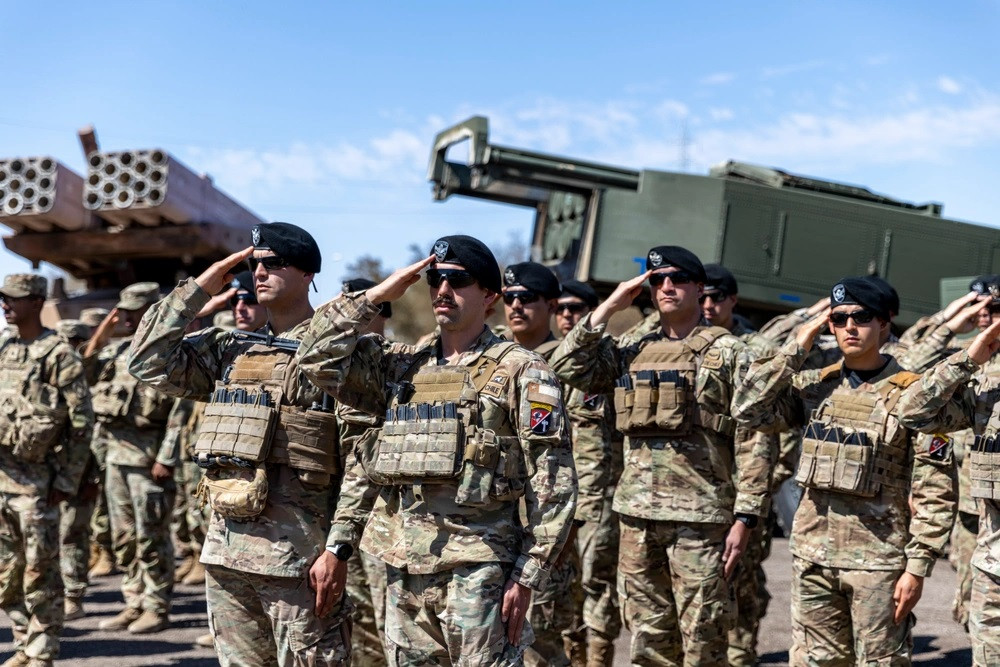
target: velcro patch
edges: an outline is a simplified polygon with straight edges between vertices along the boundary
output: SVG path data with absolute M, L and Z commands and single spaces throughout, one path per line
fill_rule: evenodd
M 504 374 L 495 374 L 483 388 L 482 392 L 497 398 L 501 397 L 510 377 Z
M 585 406 L 591 409 L 598 409 L 601 405 L 603 401 L 603 394 L 591 394 L 585 393 L 583 397 L 583 402 Z
M 530 402 L 537 402 L 545 404 L 554 405 L 561 401 L 562 396 L 559 388 L 546 384 L 531 382 L 527 384 L 526 393 L 526 399 Z
M 717 370 L 723 366 L 723 357 L 721 352 L 717 349 L 710 349 L 705 355 L 701 365 L 706 369 Z
M 942 461 L 947 459 L 950 455 L 952 444 L 952 438 L 943 434 L 935 434 L 932 438 L 929 448 L 929 454 L 931 459 Z
M 532 402 L 530 414 L 530 430 L 534 433 L 539 435 L 548 433 L 552 430 L 553 422 L 552 411 L 554 406 L 541 403 Z

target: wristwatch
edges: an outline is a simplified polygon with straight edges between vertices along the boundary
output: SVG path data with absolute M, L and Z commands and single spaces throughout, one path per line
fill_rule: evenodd
M 737 520 L 743 523 L 751 530 L 757 527 L 759 523 L 759 517 L 754 515 L 742 514 L 737 514 L 736 517 Z
M 353 547 L 347 543 L 337 543 L 327 549 L 340 561 L 347 561 L 352 555 L 354 551 Z

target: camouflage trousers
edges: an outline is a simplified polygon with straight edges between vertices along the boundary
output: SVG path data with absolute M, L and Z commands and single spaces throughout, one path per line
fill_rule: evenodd
M 328 616 L 320 618 L 315 615 L 315 594 L 305 579 L 252 574 L 210 564 L 206 566 L 206 595 L 210 630 L 214 638 L 216 651 L 222 667 L 337 667 L 350 665 L 351 620 L 352 604 L 346 595 Z
M 617 638 L 621 631 L 622 623 L 616 584 L 620 537 L 618 516 L 612 510 L 612 497 L 605 499 L 600 521 L 587 522 L 578 530 L 577 541 L 581 564 L 581 582 L 583 594 L 582 620 L 588 630 L 596 632 L 611 640 Z
M 60 520 L 59 527 L 60 549 L 60 569 L 67 597 L 83 598 L 88 585 L 88 569 L 90 553 L 90 518 L 94 510 L 96 499 L 85 500 L 76 496 L 60 503 Z
M 898 626 L 893 619 L 894 609 L 893 594 L 902 570 L 880 571 L 831 568 L 793 557 L 792 606 L 792 643 L 789 666 L 833 666 L 874 665 L 883 666 L 910 665 L 913 651 L 912 628 L 915 622 L 913 613 Z
M 106 484 L 116 560 L 124 571 L 121 586 L 126 605 L 130 608 L 147 610 L 162 614 L 168 614 L 173 586 L 174 554 L 169 525 L 175 490 L 172 479 L 162 485 L 154 481 L 148 468 L 108 464 L 106 471 Z
M 768 519 L 762 521 L 751 533 L 747 549 L 739 562 L 731 583 L 731 591 L 737 607 L 733 625 L 728 633 L 728 659 L 730 667 L 752 667 L 757 664 L 756 647 L 760 621 L 766 613 L 771 597 L 766 588 L 766 577 L 763 566 L 764 560 L 770 555 L 773 530 L 775 521 L 772 514 Z
M 64 623 L 63 584 L 59 569 L 59 507 L 49 505 L 46 499 L 28 495 L 0 493 L 0 606 L 10 618 L 15 648 L 28 657 L 51 660 L 58 658 L 60 637 Z
M 979 515 L 959 511 L 956 516 L 956 520 L 951 534 L 949 559 L 956 571 L 958 581 L 952 605 L 952 614 L 955 621 L 965 627 L 969 621 L 969 604 L 971 596 L 973 575 L 971 561 L 976 545 Z
M 106 483 L 102 481 L 95 506 L 90 521 L 91 540 L 98 545 L 110 552 L 113 551 L 114 545 L 111 531 L 106 488 Z
M 361 551 L 359 555 L 348 560 L 348 570 L 346 590 L 355 607 L 351 649 L 353 667 L 384 667 L 387 663 L 383 639 L 385 631 L 386 569 L 385 562 Z
M 207 533 L 209 508 L 194 497 L 203 474 L 202 468 L 192 461 L 185 461 L 175 468 L 174 480 L 176 485 L 176 495 L 171 516 L 171 531 L 177 553 L 181 556 L 200 553 Z
M 512 569 L 512 564 L 482 563 L 463 566 L 434 574 L 413 574 L 387 565 L 386 644 L 390 665 L 401 666 L 515 667 L 523 664 L 523 653 L 534 637 L 529 621 L 525 620 L 519 647 L 508 644 L 506 637 L 506 627 L 501 618 L 503 590 Z
M 1000 664 L 1000 578 L 973 566 L 971 597 L 969 611 L 969 630 L 972 646 L 973 662 L 976 667 L 993 667 Z
M 582 619 L 583 593 L 580 580 L 580 565 L 578 552 L 575 543 L 566 543 L 566 552 L 561 562 L 552 569 L 548 585 L 543 591 L 533 593 L 528 615 L 535 639 L 524 655 L 524 664 L 530 667 L 566 667 L 571 663 L 566 651 L 566 643 L 579 649 L 585 647 L 586 635 Z
M 621 540 L 620 544 L 618 589 L 625 626 L 632 635 L 631 660 L 632 665 L 725 665 L 728 633 L 732 620 L 732 611 L 726 583 L 722 575 L 722 553 L 728 525 L 647 520 L 621 515 L 620 520 Z

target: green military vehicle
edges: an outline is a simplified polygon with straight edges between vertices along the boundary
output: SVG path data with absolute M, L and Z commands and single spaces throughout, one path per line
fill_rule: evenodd
M 721 262 L 735 274 L 740 283 L 742 312 L 759 324 L 777 313 L 808 305 L 827 295 L 831 284 L 845 275 L 879 274 L 896 286 L 902 300 L 898 323 L 903 326 L 939 309 L 940 278 L 1000 272 L 1000 229 L 943 218 L 940 203 L 912 204 L 876 194 L 865 188 L 798 176 L 775 169 L 731 161 L 711 170 L 708 176 L 652 170 L 633 170 L 489 144 L 488 118 L 476 116 L 438 134 L 432 150 L 429 171 L 436 200 L 456 194 L 529 207 L 535 211 L 532 258 L 548 265 L 561 277 L 589 281 L 604 293 L 641 270 L 647 248 L 659 244 L 678 244 L 693 250 L 706 262 Z M 454 154 L 467 142 L 468 159 L 455 162 Z

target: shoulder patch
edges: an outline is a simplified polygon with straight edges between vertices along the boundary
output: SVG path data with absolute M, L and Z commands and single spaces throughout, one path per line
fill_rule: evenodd
M 552 415 L 553 406 L 548 404 L 531 402 L 530 415 L 530 429 L 533 433 L 541 435 L 549 433 L 553 426 L 554 421 Z
M 712 370 L 716 370 L 722 367 L 724 360 L 721 351 L 715 348 L 712 348 L 707 351 L 701 363 L 702 367 Z
M 945 434 L 934 434 L 931 439 L 928 451 L 930 458 L 941 461 L 947 460 L 950 455 L 953 441 L 951 437 Z
M 892 376 L 889 381 L 898 387 L 904 389 L 921 378 L 921 374 L 914 373 L 907 371 L 901 371 Z
M 480 391 L 483 393 L 498 398 L 502 396 L 509 380 L 509 375 L 503 372 L 495 372 Z
M 819 377 L 820 381 L 823 381 L 840 376 L 842 369 L 842 362 L 839 361 L 829 365 L 821 369 Z

